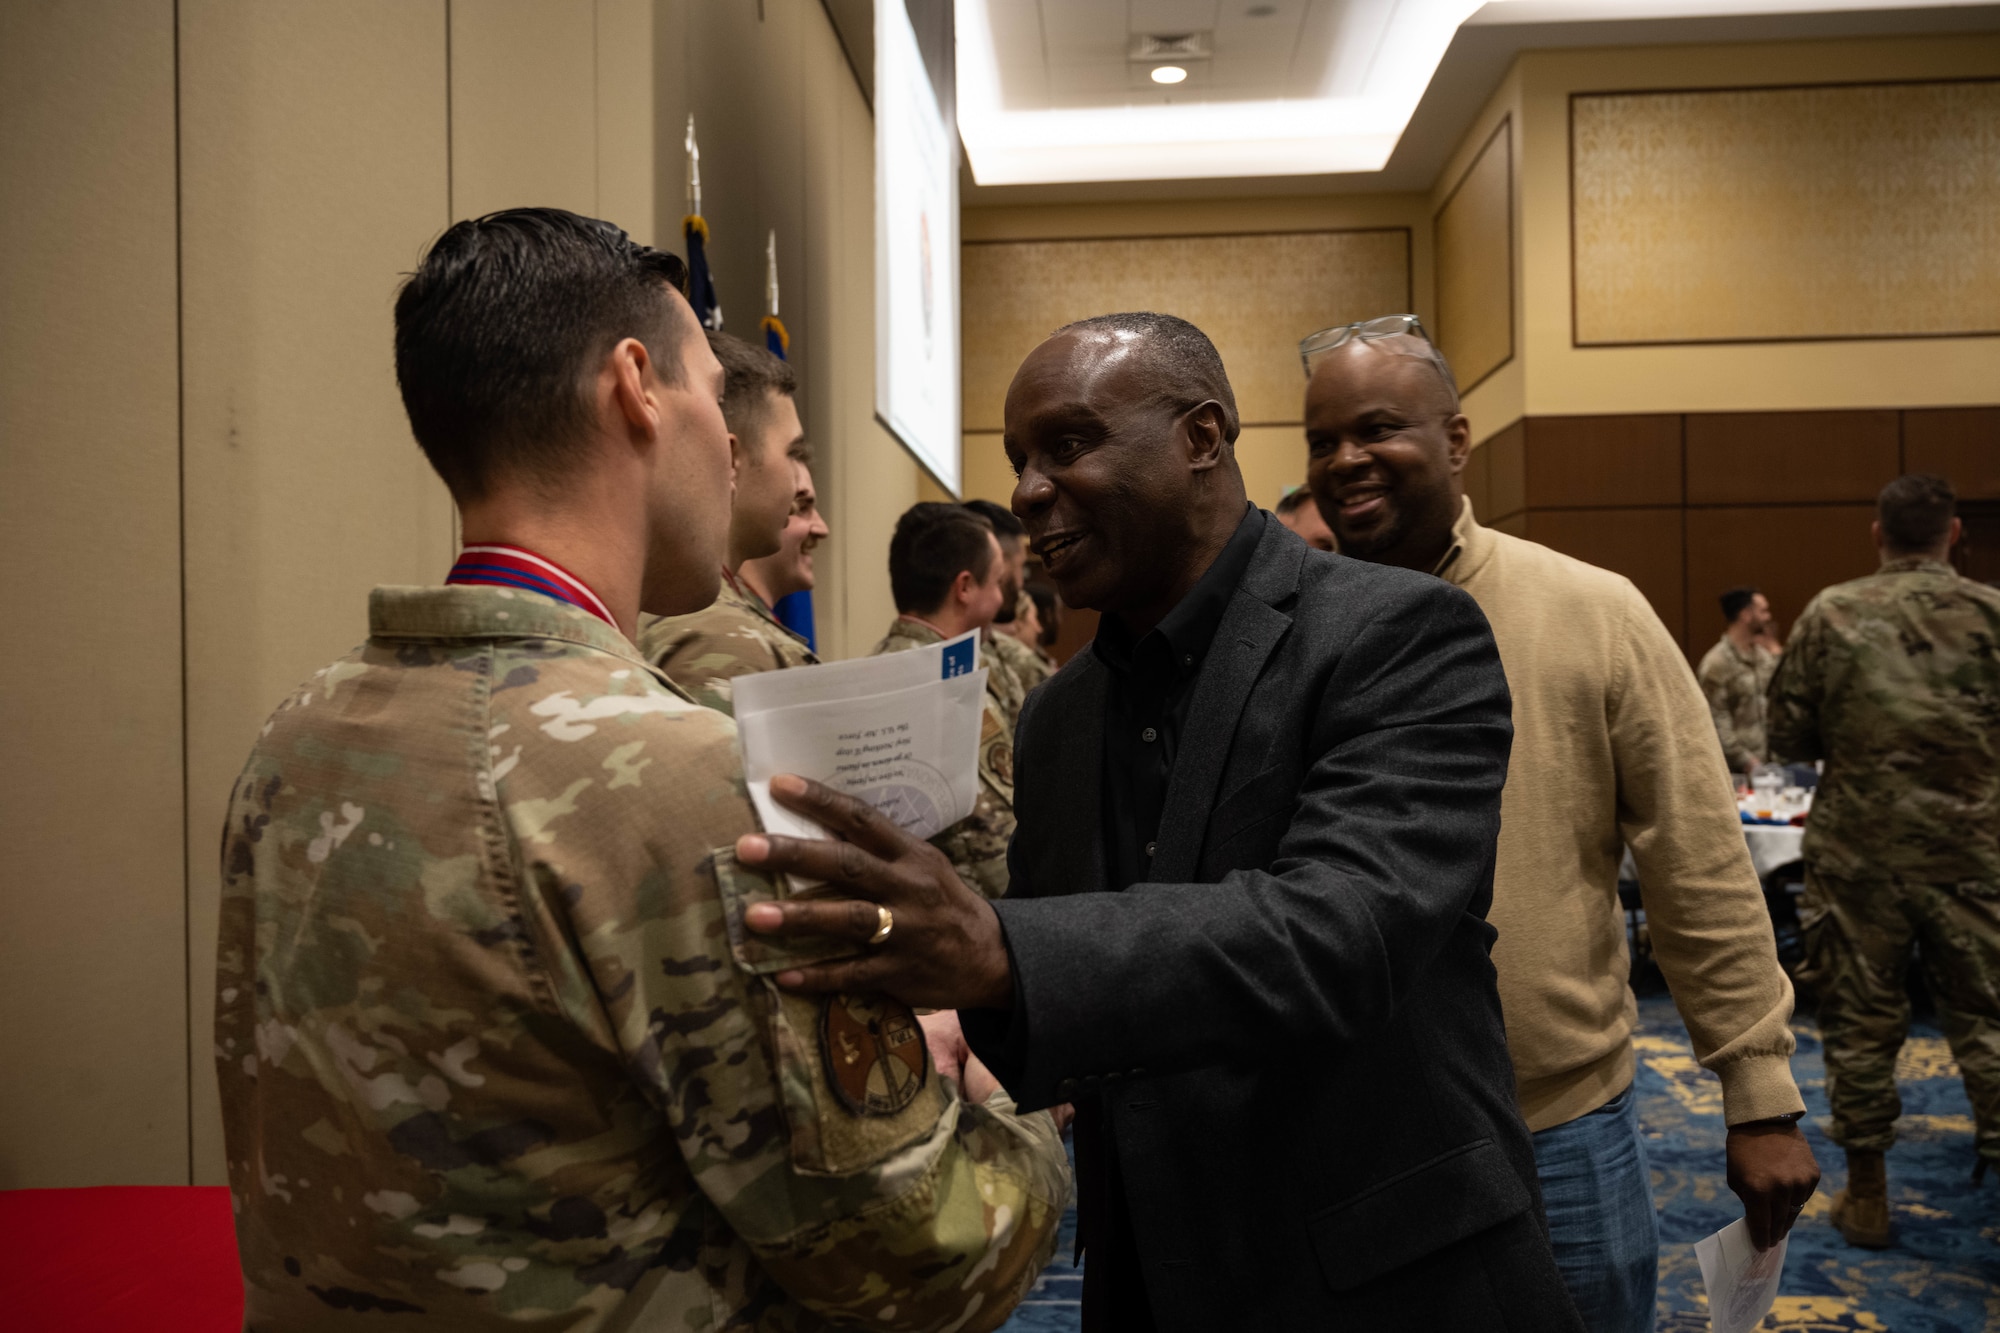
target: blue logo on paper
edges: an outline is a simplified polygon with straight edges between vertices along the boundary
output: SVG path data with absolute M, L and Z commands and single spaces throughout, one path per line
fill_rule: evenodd
M 941 679 L 949 679 L 972 673 L 976 666 L 976 641 L 970 638 L 947 646 L 943 651 Z

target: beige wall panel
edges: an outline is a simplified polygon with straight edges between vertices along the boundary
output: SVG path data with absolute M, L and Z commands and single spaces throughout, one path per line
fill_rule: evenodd
M 655 119 L 653 65 L 653 0 L 595 0 L 596 130 L 597 215 L 614 222 L 643 244 L 655 244 L 658 227 L 655 215 Z
M 599 210 L 599 169 L 596 20 L 599 0 L 455 0 L 450 4 L 451 218 L 458 219 L 519 206 L 555 206 L 594 216 Z M 444 91 L 427 83 L 419 91 L 426 98 Z M 608 114 L 615 115 L 627 99 L 614 98 Z M 613 144 L 614 157 L 624 158 L 626 146 Z M 617 197 L 629 201 L 629 189 Z
M 1938 38 L 1877 39 L 1527 53 L 1515 65 L 1521 89 L 1517 216 L 1522 310 L 1517 364 L 1526 368 L 1519 411 L 1536 416 L 1593 413 L 1775 410 L 1991 404 L 2000 375 L 2000 337 L 1945 337 L 1858 341 L 1573 347 L 1572 343 L 1569 160 L 1570 96 L 1579 93 L 2000 77 L 2000 35 L 1969 34 Z M 1856 220 L 1890 209 L 1908 173 L 1900 167 Z M 1937 225 L 1987 226 L 1953 206 L 1957 218 L 1925 223 L 1918 235 L 1935 236 Z M 1478 411 L 1467 401 L 1477 431 L 1506 413 Z M 1510 376 L 1511 366 L 1470 398 L 1478 400 Z M 1960 253 L 1944 263 L 1984 262 Z M 1685 275 L 1690 282 L 1709 281 L 1705 271 Z M 1924 277 L 1909 290 L 1926 289 L 1932 280 Z M 1733 254 L 1716 262 L 1741 264 Z
M 1474 388 L 1513 357 L 1514 315 L 1512 241 L 1512 120 L 1505 118 L 1493 132 L 1439 210 L 1435 222 L 1435 252 L 1438 313 L 1436 337 L 1463 391 Z
M 1572 101 L 1577 340 L 1578 344 L 1816 338 L 2000 332 L 2000 81 L 1582 95 Z
M 1013 491 L 1017 480 L 1005 453 L 1002 433 L 995 431 L 966 433 L 962 440 L 962 484 L 963 499 L 982 498 L 1004 505 L 1010 505 Z
M 366 597 L 373 585 L 437 582 L 453 554 L 450 504 L 410 437 L 394 382 L 391 349 L 394 290 L 447 218 L 445 5 L 388 0 L 332 6 L 274 6 L 252 0 L 181 0 L 181 45 L 189 878 L 197 1179 L 222 1179 L 209 1039 L 217 892 L 215 849 L 228 792 L 264 718 L 292 686 L 366 637 Z
M 0 5 L 0 172 L 8 197 L 0 228 L 0 547 L 9 623 L 35 628 L 31 648 L 0 656 L 0 835 L 11 855 L 0 930 L 0 1188 L 188 1183 L 182 763 L 175 256 L 173 4 L 152 3 Z
M 817 473 L 823 494 L 830 494 L 832 539 L 819 558 L 821 589 L 814 602 L 824 651 L 834 658 L 866 654 L 896 615 L 887 579 L 887 548 L 896 518 L 917 499 L 916 475 L 910 456 L 874 419 L 874 123 L 830 25 L 817 5 L 808 5 L 800 34 L 805 198 L 808 239 L 804 335 L 811 347 L 813 431 L 824 447 Z
M 967 430 L 1000 428 L 1005 391 L 1022 359 L 1055 328 L 1078 318 L 1126 310 L 1156 310 L 1180 316 L 1202 328 L 1217 345 L 1230 375 L 1241 417 L 1246 422 L 1295 422 L 1301 419 L 1304 383 L 1295 348 L 1300 337 L 1329 325 L 1406 309 L 1410 302 L 1410 232 L 1394 230 L 975 243 L 962 246 L 964 418 Z
M 1305 482 L 1307 451 L 1302 426 L 1289 424 L 1276 426 L 1251 426 L 1242 431 L 1236 444 L 1236 453 L 1250 501 L 1263 509 L 1273 509 L 1284 490 Z

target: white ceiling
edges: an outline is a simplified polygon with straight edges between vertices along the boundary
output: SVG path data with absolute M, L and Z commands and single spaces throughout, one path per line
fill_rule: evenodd
M 1356 188 L 1422 188 L 1421 167 L 1449 149 L 1518 50 L 1534 47 L 1743 40 L 1908 31 L 1949 31 L 2000 27 L 2000 7 L 1987 0 L 1412 0 L 955 0 L 958 41 L 957 110 L 971 174 L 978 187 L 1303 177 L 1336 177 Z M 1162 87 L 1149 79 L 1153 63 L 1127 57 L 1135 37 L 1204 33 L 1211 56 L 1174 62 L 1190 72 L 1185 83 Z

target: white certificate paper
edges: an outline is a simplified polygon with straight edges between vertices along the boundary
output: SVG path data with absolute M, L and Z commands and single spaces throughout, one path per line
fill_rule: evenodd
M 977 667 L 977 633 L 923 648 L 863 659 L 737 677 L 734 704 L 748 788 L 767 832 L 819 840 L 830 836 L 815 823 L 777 804 L 769 795 L 770 778 L 785 772 L 813 779 L 869 803 L 916 837 L 928 838 L 971 813 L 978 792 L 977 762 L 987 671 Z
M 1713 1333 L 1748 1333 L 1762 1321 L 1774 1304 L 1790 1236 L 1761 1253 L 1752 1246 L 1745 1221 L 1739 1219 L 1717 1233 L 1696 1242 L 1695 1251 L 1709 1298 Z

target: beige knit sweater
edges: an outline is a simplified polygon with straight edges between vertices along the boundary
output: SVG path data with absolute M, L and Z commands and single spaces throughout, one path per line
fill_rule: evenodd
M 1703 1066 L 1720 1076 L 1726 1122 L 1736 1124 L 1804 1109 L 1790 1072 L 1792 989 L 1776 960 L 1773 934 L 1731 794 L 1731 784 L 1707 704 L 1679 648 L 1634 585 L 1620 576 L 1478 524 L 1467 501 L 1438 574 L 1470 592 L 1491 622 L 1513 697 L 1514 744 L 1504 793 L 1491 921 L 1498 931 L 1494 957 L 1523 1116 L 1532 1131 L 1554 1127 L 1590 1112 L 1621 1092 L 1633 1079 L 1636 1006 L 1630 987 L 1625 921 L 1615 893 L 1623 846 L 1630 844 L 1643 890 L 1651 942 Z

